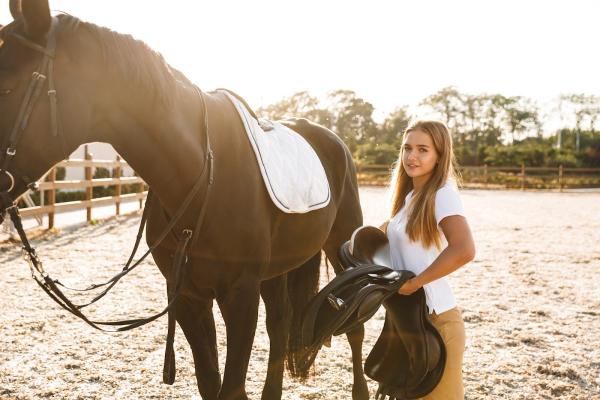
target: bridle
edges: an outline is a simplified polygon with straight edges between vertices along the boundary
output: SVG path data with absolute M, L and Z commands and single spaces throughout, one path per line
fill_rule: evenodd
M 59 136 L 59 126 L 57 104 L 57 94 L 54 82 L 54 61 L 56 46 L 56 31 L 57 19 L 53 18 L 47 37 L 47 43 L 44 47 L 14 32 L 8 33 L 21 44 L 42 54 L 42 61 L 37 71 L 33 75 L 20 106 L 14 126 L 4 143 L 3 159 L 0 163 L 0 173 L 8 176 L 10 184 L 7 189 L 0 191 L 0 214 L 8 213 L 22 242 L 24 256 L 29 263 L 33 278 L 48 295 L 63 308 L 97 329 L 110 332 L 130 330 L 152 321 L 171 311 L 180 292 L 185 273 L 184 268 L 188 260 L 187 249 L 197 241 L 207 208 L 207 199 L 214 180 L 214 159 L 209 137 L 207 106 L 203 92 L 194 86 L 203 106 L 203 128 L 206 138 L 206 153 L 201 173 L 191 190 L 156 241 L 141 258 L 132 264 L 143 234 L 148 215 L 149 207 L 145 206 L 132 253 L 122 271 L 106 282 L 92 285 L 84 289 L 70 289 L 57 280 L 51 278 L 44 269 L 35 249 L 31 246 L 23 227 L 16 200 L 11 193 L 15 187 L 15 178 L 8 169 L 17 151 L 17 146 L 21 133 L 26 129 L 35 105 L 44 87 L 44 82 L 48 81 L 48 94 L 50 106 L 50 130 L 54 138 Z M 163 311 L 150 317 L 116 321 L 92 321 L 80 311 L 103 297 L 124 276 L 140 264 L 173 230 L 204 185 L 206 179 L 207 183 L 202 201 L 202 205 L 194 229 L 186 228 L 182 230 L 180 235 L 175 235 L 178 241 L 173 263 L 174 286 L 168 290 L 168 304 Z M 103 291 L 86 304 L 74 304 L 64 295 L 59 286 L 70 290 L 87 291 L 105 287 Z M 170 312 L 167 351 L 172 344 L 174 324 L 174 318 Z M 33 187 L 26 177 L 21 177 L 29 188 Z M 149 189 L 146 204 L 151 200 L 153 192 Z M 117 327 L 113 329 L 107 329 L 103 326 Z
M 17 151 L 17 144 L 22 133 L 27 127 L 36 102 L 41 94 L 45 81 L 48 81 L 48 95 L 50 107 L 50 129 L 53 137 L 58 137 L 58 127 L 57 100 L 54 79 L 54 61 L 56 45 L 56 28 L 57 20 L 53 18 L 47 37 L 47 46 L 43 47 L 32 41 L 14 32 L 8 34 L 23 45 L 32 49 L 42 54 L 42 61 L 37 71 L 33 73 L 18 112 L 16 120 L 10 133 L 4 140 L 2 151 L 2 160 L 0 163 L 0 173 L 5 174 L 8 178 L 10 183 L 8 188 L 0 193 L 10 193 L 15 187 L 15 176 L 9 172 L 8 168 Z M 6 196 L 2 196 L 2 205 L 3 209 L 10 207 L 14 199 Z M 28 179 L 24 179 L 27 186 L 33 184 Z M 7 202 L 7 198 L 12 200 Z

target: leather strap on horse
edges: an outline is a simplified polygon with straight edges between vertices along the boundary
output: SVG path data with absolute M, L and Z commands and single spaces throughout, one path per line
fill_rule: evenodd
M 206 133 L 206 145 L 207 153 L 203 170 L 209 169 L 208 187 L 203 200 L 203 205 L 199 213 L 194 232 L 196 233 L 190 246 L 194 247 L 198 241 L 200 229 L 202 225 L 207 209 L 206 205 L 208 201 L 209 190 L 214 182 L 214 156 L 210 142 L 208 123 L 208 111 L 206 101 L 203 92 L 197 86 L 193 86 L 201 99 L 203 111 L 203 128 Z M 168 328 L 165 349 L 165 355 L 163 367 L 163 383 L 171 385 L 174 383 L 176 371 L 175 367 L 174 340 L 176 318 L 174 313 L 170 310 L 168 314 Z
M 26 129 L 35 104 L 41 92 L 44 83 L 49 77 L 53 75 L 53 63 L 55 55 L 56 43 L 55 27 L 57 22 L 53 18 L 47 41 L 47 47 L 45 48 L 15 33 L 11 33 L 11 36 L 18 40 L 22 44 L 30 48 L 43 54 L 43 58 L 38 70 L 32 74 L 32 78 L 22 102 L 13 127 L 10 134 L 4 143 L 6 151 L 1 167 L 1 171 L 7 171 L 8 165 L 16 153 L 16 147 L 20 134 Z M 49 78 L 49 86 L 51 125 L 53 136 L 58 136 L 58 126 L 56 110 L 56 92 L 53 77 Z
M 175 316 L 173 312 L 169 311 L 168 316 L 168 329 L 166 341 L 165 355 L 164 359 L 163 370 L 163 383 L 170 385 L 174 384 L 176 372 L 175 363 L 174 343 L 175 325 Z

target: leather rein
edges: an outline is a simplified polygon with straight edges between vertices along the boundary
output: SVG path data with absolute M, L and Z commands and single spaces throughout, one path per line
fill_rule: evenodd
M 24 258 L 29 262 L 32 277 L 41 288 L 60 306 L 96 329 L 108 332 L 126 331 L 146 324 L 162 316 L 172 309 L 180 293 L 188 257 L 187 252 L 188 247 L 196 242 L 206 213 L 208 195 L 214 180 L 214 158 L 209 136 L 207 107 L 204 94 L 198 87 L 193 86 L 201 100 L 203 109 L 203 126 L 206 137 L 206 153 L 201 174 L 192 188 L 156 241 L 141 258 L 132 264 L 143 234 L 148 215 L 149 207 L 145 206 L 132 253 L 122 271 L 106 282 L 92 285 L 84 289 L 71 289 L 49 276 L 45 270 L 35 250 L 31 245 L 23 228 L 16 200 L 11 193 L 15 186 L 15 177 L 7 170 L 16 153 L 17 143 L 22 132 L 26 129 L 35 104 L 42 91 L 45 81 L 48 81 L 48 94 L 50 106 L 50 129 L 53 137 L 59 137 L 59 123 L 57 109 L 57 94 L 54 82 L 54 71 L 53 64 L 55 56 L 57 19 L 53 17 L 51 26 L 47 36 L 47 43 L 44 47 L 14 32 L 9 34 L 23 45 L 41 53 L 43 57 L 38 70 L 34 72 L 18 112 L 17 118 L 8 138 L 4 140 L 4 155 L 0 167 L 0 174 L 6 174 L 10 182 L 8 189 L 0 191 L 0 214 L 8 213 L 21 240 Z M 89 319 L 80 310 L 94 303 L 108 293 L 120 279 L 139 265 L 168 235 L 180 220 L 204 185 L 208 174 L 206 189 L 202 200 L 202 204 L 194 230 L 187 228 L 182 230 L 180 235 L 176 235 L 178 242 L 174 258 L 172 271 L 175 285 L 169 289 L 167 306 L 160 312 L 149 317 L 114 321 L 97 321 Z M 64 295 L 59 286 L 70 290 L 87 291 L 105 287 L 103 291 L 86 304 L 74 304 Z M 35 183 L 29 182 L 27 177 L 20 177 L 29 189 L 35 189 Z M 150 188 L 146 200 L 146 206 L 152 197 L 153 193 Z M 169 325 L 175 324 L 170 315 Z M 112 329 L 103 328 L 107 326 L 116 327 Z M 172 333 L 169 332 L 170 339 L 172 344 Z

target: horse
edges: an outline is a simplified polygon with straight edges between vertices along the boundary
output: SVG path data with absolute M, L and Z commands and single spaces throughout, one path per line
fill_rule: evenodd
M 264 300 L 270 350 L 262 399 L 281 399 L 285 361 L 293 377 L 306 377 L 312 363 L 298 363 L 299 323 L 303 308 L 317 291 L 322 251 L 338 273 L 342 268 L 336 251 L 362 223 L 356 172 L 349 150 L 334 132 L 302 118 L 281 121 L 309 142 L 323 164 L 330 186 L 331 201 L 326 207 L 303 214 L 284 213 L 275 207 L 266 192 L 257 163 L 232 104 L 219 92 L 203 93 L 179 71 L 168 65 L 162 56 L 131 36 L 120 34 L 69 15 L 51 16 L 48 0 L 11 0 L 10 9 L 14 20 L 0 30 L 0 133 L 4 152 L 0 173 L 0 189 L 15 200 L 49 169 L 85 142 L 109 142 L 147 183 L 155 195 L 147 203 L 146 241 L 153 244 L 187 195 L 211 163 L 211 191 L 195 197 L 167 238 L 151 253 L 170 290 L 174 284 L 172 263 L 181 233 L 195 228 L 200 208 L 207 210 L 187 256 L 186 273 L 173 313 L 192 350 L 198 389 L 203 399 L 247 399 L 245 381 L 258 315 L 259 297 Z M 354 400 L 368 399 L 368 390 L 363 372 L 361 350 L 365 330 L 361 327 L 347 336 L 352 352 Z M 33 80 L 47 78 L 48 98 L 42 96 L 27 108 L 22 105 L 32 73 L 48 57 L 53 61 L 46 77 L 34 74 Z M 216 334 L 212 306 L 216 299 L 226 325 L 227 353 L 222 380 L 217 357 Z M 48 43 L 51 36 L 56 45 L 49 54 Z M 207 149 L 208 137 L 213 145 Z

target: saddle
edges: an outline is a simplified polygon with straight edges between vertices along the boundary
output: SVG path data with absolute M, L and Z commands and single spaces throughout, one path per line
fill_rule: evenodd
M 378 228 L 367 226 L 356 229 L 349 241 L 342 245 L 338 256 L 346 269 L 321 290 L 308 305 L 303 316 L 302 339 L 304 347 L 314 350 L 307 353 L 315 354 L 330 336 L 349 332 L 372 317 L 382 304 L 386 309 L 385 323 L 381 333 L 365 362 L 364 368 L 366 375 L 379 383 L 376 399 L 404 400 L 422 397 L 431 392 L 440 381 L 445 366 L 446 350 L 441 335 L 429 321 L 424 289 L 420 289 L 408 297 L 396 292 L 407 280 L 415 276 L 410 270 L 396 271 L 392 269 L 389 254 L 389 245 L 386 235 Z

